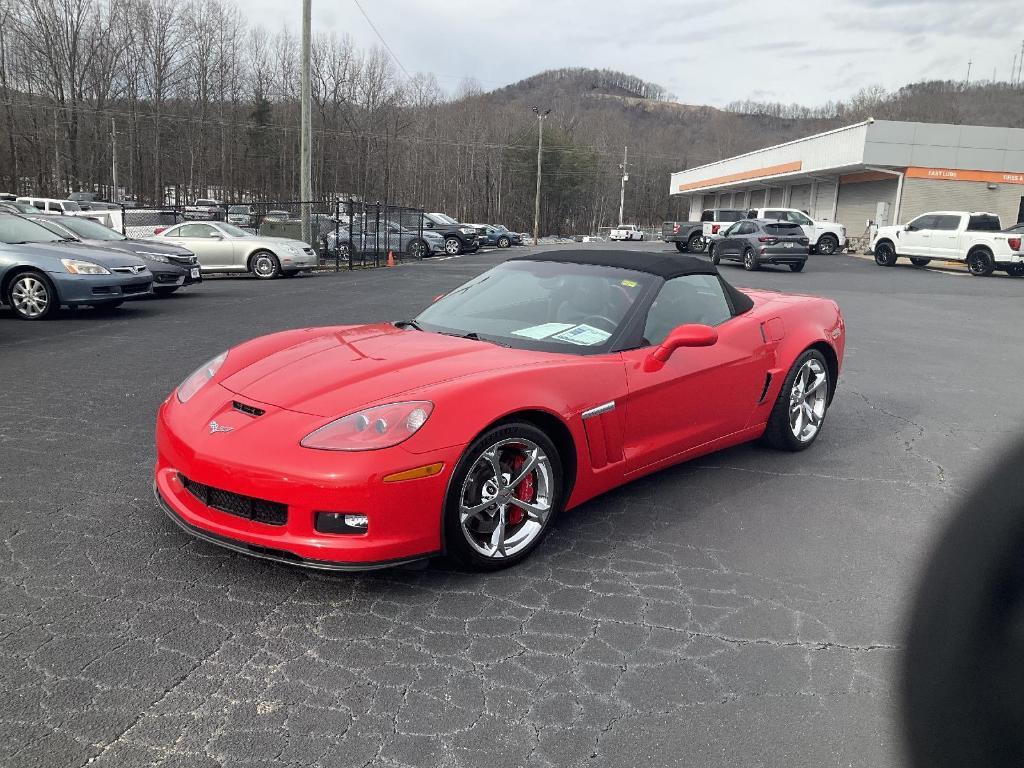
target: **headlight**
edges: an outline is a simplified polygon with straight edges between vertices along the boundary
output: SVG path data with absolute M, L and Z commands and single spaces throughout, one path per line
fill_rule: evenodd
M 462 227 L 458 230 L 464 234 L 471 234 L 475 233 L 475 229 L 468 227 Z
M 90 262 L 71 259 L 61 259 L 61 263 L 65 267 L 66 271 L 72 274 L 91 275 L 98 275 L 111 274 L 109 270 L 101 265 Z
M 306 436 L 300 443 L 303 447 L 323 450 L 346 451 L 360 451 L 380 449 L 394 446 L 406 440 L 418 431 L 426 422 L 433 409 L 433 404 L 428 401 L 408 401 L 372 407 L 340 418 L 325 425 Z
M 169 259 L 162 254 L 154 252 L 137 252 L 134 254 L 147 259 L 163 263 L 169 263 Z
M 177 389 L 177 399 L 183 404 L 188 402 L 218 371 L 229 353 L 226 351 L 206 363 L 187 377 Z

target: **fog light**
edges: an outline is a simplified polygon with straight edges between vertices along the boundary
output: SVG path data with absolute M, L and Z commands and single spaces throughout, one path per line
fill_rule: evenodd
M 362 534 L 368 532 L 368 516 L 364 514 L 356 514 L 337 512 L 315 512 L 315 528 L 318 532 L 334 534 Z

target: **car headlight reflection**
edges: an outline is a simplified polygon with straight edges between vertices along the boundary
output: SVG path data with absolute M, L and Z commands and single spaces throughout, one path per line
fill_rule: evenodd
M 349 451 L 375 450 L 394 446 L 408 439 L 426 423 L 433 409 L 433 403 L 426 401 L 409 401 L 376 406 L 339 418 L 319 428 L 305 437 L 300 443 L 304 447 L 322 450 Z
M 89 275 L 102 275 L 111 274 L 110 270 L 98 264 L 92 262 L 70 259 L 61 259 L 61 262 L 67 272 L 72 274 Z
M 211 380 L 224 363 L 229 352 L 225 351 L 209 361 L 188 376 L 179 386 L 176 392 L 177 398 L 182 404 L 187 403 L 207 382 Z

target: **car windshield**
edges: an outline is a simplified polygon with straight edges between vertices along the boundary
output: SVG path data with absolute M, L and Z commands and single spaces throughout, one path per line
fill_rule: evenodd
M 541 261 L 511 261 L 494 268 L 451 292 L 422 312 L 416 319 L 417 325 L 424 330 L 497 342 L 510 347 L 576 354 L 590 354 L 607 351 L 614 337 L 638 299 L 656 278 L 649 274 L 609 267 Z
M 451 225 L 460 223 L 448 216 L 443 214 L 434 213 L 429 216 L 439 223 Z
M 80 217 L 63 217 L 56 223 L 83 239 L 114 241 L 126 240 L 123 235 L 91 219 Z
M 82 208 L 76 202 L 70 201 L 63 201 L 61 204 L 61 208 L 66 212 L 81 212 Z
M 221 231 L 230 236 L 238 238 L 248 237 L 252 237 L 252 234 L 241 229 L 233 225 L 225 223 L 219 223 L 218 225 Z
M 36 243 L 54 242 L 66 239 L 65 235 L 58 235 L 43 227 L 27 219 L 15 216 L 0 216 L 0 242 L 7 244 Z
M 235 205 L 237 206 L 230 206 L 228 209 L 228 213 L 235 214 L 248 214 L 249 211 L 248 206 Z

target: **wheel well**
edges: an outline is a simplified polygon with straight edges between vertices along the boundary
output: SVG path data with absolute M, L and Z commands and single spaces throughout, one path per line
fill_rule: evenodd
M 876 242 L 875 247 L 883 244 L 892 247 L 895 252 L 895 247 L 893 242 L 887 238 L 882 238 Z
M 992 250 L 988 246 L 982 245 L 976 245 L 969 249 L 967 255 L 968 257 L 974 253 L 983 252 L 987 254 L 991 258 L 993 254 Z
M 577 473 L 576 446 L 569 429 L 561 419 L 547 412 L 536 410 L 525 410 L 511 413 L 488 425 L 479 433 L 482 434 L 492 428 L 501 424 L 517 421 L 524 421 L 535 426 L 546 434 L 552 441 L 557 449 L 564 469 L 566 482 L 565 497 L 567 501 L 574 487 Z
M 26 265 L 9 269 L 4 276 L 2 283 L 0 283 L 0 304 L 6 303 L 8 290 L 10 285 L 17 276 L 29 272 L 40 274 L 59 301 L 59 296 L 53 283 L 42 269 Z
M 839 370 L 838 357 L 833 347 L 826 342 L 822 341 L 811 345 L 808 349 L 813 349 L 818 351 L 825 357 L 828 368 L 830 386 L 828 402 L 830 404 L 837 386 Z
M 278 258 L 274 252 L 266 248 L 259 248 L 250 254 L 247 259 L 247 269 L 252 272 L 253 266 L 253 260 L 258 256 L 265 253 Z

